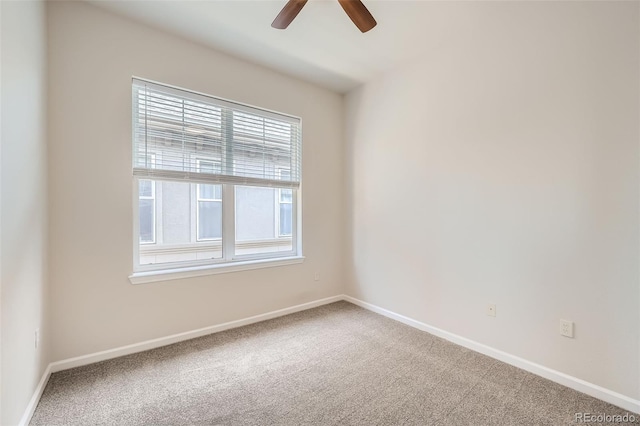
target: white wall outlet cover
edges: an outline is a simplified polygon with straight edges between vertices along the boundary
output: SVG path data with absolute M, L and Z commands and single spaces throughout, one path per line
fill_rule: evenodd
M 574 324 L 572 321 L 561 319 L 560 322 L 560 334 L 567 337 L 573 338 L 574 336 Z
M 490 316 L 495 317 L 496 315 L 496 305 L 494 304 L 489 304 L 487 307 L 487 315 Z

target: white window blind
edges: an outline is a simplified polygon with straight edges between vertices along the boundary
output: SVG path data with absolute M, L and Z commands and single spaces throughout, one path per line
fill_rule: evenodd
M 299 187 L 301 176 L 301 121 L 297 118 L 139 79 L 133 79 L 133 175 L 142 177 L 158 179 L 294 188 Z M 200 168 L 197 160 L 202 158 L 206 158 L 222 166 L 214 168 Z M 151 164 L 149 159 L 159 152 L 163 153 Z M 278 173 L 282 168 L 290 170 L 288 174 Z

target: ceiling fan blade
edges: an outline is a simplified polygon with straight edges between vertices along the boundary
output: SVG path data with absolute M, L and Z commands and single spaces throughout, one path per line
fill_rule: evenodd
M 273 28 L 282 29 L 286 29 L 289 25 L 295 18 L 304 6 L 308 0 L 289 0 L 287 4 L 283 8 L 277 16 L 271 25 Z
M 362 33 L 369 31 L 377 25 L 377 22 L 368 10 L 360 0 L 338 0 L 340 4 L 349 17 Z

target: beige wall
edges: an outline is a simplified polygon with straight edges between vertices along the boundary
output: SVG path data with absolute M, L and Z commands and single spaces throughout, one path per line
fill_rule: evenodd
M 343 260 L 342 97 L 332 92 L 211 50 L 184 40 L 116 16 L 90 5 L 79 2 L 50 2 L 48 12 L 49 61 L 50 186 L 50 250 L 53 332 L 53 360 L 59 360 L 238 319 L 342 293 Z M 303 248 L 306 259 L 303 264 L 133 286 L 127 278 L 132 269 L 131 80 L 133 75 L 299 116 L 303 118 Z M 313 281 L 316 270 L 321 274 L 320 282 Z
M 4 425 L 18 424 L 49 361 L 48 293 L 46 272 L 47 226 L 46 159 L 46 57 L 45 10 L 43 2 L 1 2 L 1 100 L 0 193 L 2 197 L 0 209 L 1 249 L 0 264 L 1 304 L 1 399 L 2 415 L 0 423 Z M 35 349 L 35 331 L 38 327 L 41 332 L 41 344 Z
M 428 54 L 428 59 L 396 70 L 349 94 L 346 107 L 349 232 L 348 293 L 369 302 L 476 341 L 638 399 L 640 395 L 639 219 L 639 18 L 639 2 L 498 2 L 466 5 L 472 24 Z M 559 335 L 559 318 L 576 321 L 575 340 Z M 485 312 L 488 303 L 497 304 L 497 318 L 488 317 Z

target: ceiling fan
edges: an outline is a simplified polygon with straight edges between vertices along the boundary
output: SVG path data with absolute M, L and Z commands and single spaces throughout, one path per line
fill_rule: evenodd
M 375 27 L 377 23 L 369 11 L 360 0 L 338 0 L 345 12 L 363 34 Z M 289 0 L 277 16 L 271 25 L 273 28 L 282 29 L 286 29 L 295 18 L 307 2 L 307 0 Z

